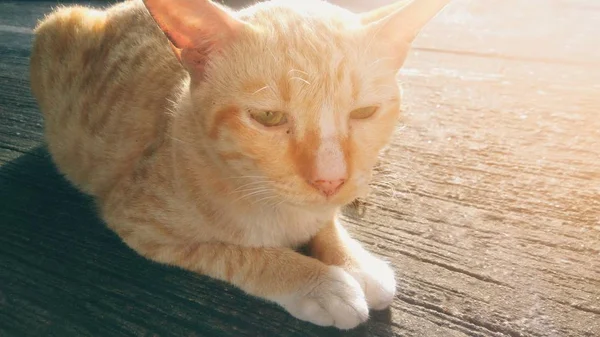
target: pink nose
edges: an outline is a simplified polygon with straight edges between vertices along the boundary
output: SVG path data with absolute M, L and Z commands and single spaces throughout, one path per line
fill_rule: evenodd
M 315 180 L 310 183 L 315 187 L 322 193 L 326 196 L 331 196 L 335 194 L 345 182 L 347 180 L 343 179 L 338 179 L 334 180 Z

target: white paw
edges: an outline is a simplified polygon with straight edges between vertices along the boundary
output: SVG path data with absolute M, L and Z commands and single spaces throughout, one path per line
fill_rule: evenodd
M 341 329 L 351 329 L 364 322 L 368 319 L 368 308 L 362 288 L 356 280 L 341 268 L 332 266 L 328 268 L 328 272 L 303 289 L 294 294 L 275 300 L 292 315 L 299 319 L 307 321 L 320 326 L 334 326 Z
M 393 269 L 385 262 L 370 255 L 368 259 L 355 269 L 347 271 L 358 281 L 364 292 L 369 308 L 380 310 L 387 308 L 393 302 L 396 292 L 396 283 Z

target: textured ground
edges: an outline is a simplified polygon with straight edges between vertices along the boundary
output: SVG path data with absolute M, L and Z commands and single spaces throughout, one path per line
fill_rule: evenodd
M 30 52 L 31 27 L 54 3 L 22 2 L 1 2 L 0 12 L 0 336 L 486 336 L 600 336 L 600 44 L 600 5 L 595 0 L 457 0 L 421 34 L 400 78 L 405 84 L 405 113 L 370 197 L 357 207 L 347 210 L 345 218 L 352 233 L 370 248 L 390 260 L 398 274 L 399 294 L 390 311 L 375 313 L 369 323 L 351 332 L 320 328 L 295 320 L 276 307 L 247 297 L 227 285 L 180 270 L 149 263 L 127 248 L 98 220 L 88 199 L 74 190 L 55 172 L 42 141 L 42 120 L 29 91 L 27 60 Z M 336 1 L 354 8 L 371 7 L 385 1 Z

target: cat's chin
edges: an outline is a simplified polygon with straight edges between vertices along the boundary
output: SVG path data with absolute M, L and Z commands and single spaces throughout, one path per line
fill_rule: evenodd
M 291 200 L 280 204 L 282 205 L 280 206 L 287 207 L 304 210 L 325 211 L 333 210 L 344 205 L 343 204 L 330 202 L 321 200 L 308 201 L 304 200 L 304 201 Z
M 301 200 L 295 199 L 290 199 L 285 201 L 281 203 L 282 207 L 284 205 L 291 207 L 314 211 L 328 211 L 335 210 L 346 205 L 350 203 L 358 197 L 362 196 L 362 193 L 358 194 L 354 193 L 350 194 L 346 193 L 342 195 L 335 195 L 330 197 L 322 196 L 315 196 L 307 198 Z
M 320 195 L 316 198 L 319 198 L 313 204 L 313 206 L 320 205 L 324 208 L 339 208 L 349 204 L 353 202 L 356 198 L 366 197 L 369 191 L 369 185 L 360 186 L 354 185 L 350 188 L 344 189 L 343 187 L 340 192 L 334 195 L 329 197 Z

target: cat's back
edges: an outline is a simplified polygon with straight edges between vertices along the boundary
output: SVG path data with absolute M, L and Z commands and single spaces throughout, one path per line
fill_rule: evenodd
M 135 78 L 158 66 L 162 66 L 174 70 L 179 67 L 176 60 L 169 52 L 167 40 L 155 25 L 140 0 L 130 0 L 103 10 L 79 6 L 60 7 L 45 17 L 36 27 L 31 58 L 31 79 L 32 91 L 40 101 L 42 108 L 51 107 L 56 100 L 47 100 L 48 93 L 63 93 L 63 97 L 75 99 L 64 94 L 79 93 L 79 89 L 86 89 L 86 93 L 91 93 L 91 88 L 103 89 L 96 93 L 106 97 L 106 86 L 113 84 L 128 84 L 142 78 Z M 133 88 L 120 88 L 128 94 L 135 94 L 137 90 Z M 146 84 L 139 82 L 138 87 Z
M 31 88 L 44 115 L 46 140 L 57 167 L 74 183 L 88 193 L 95 194 L 113 184 L 122 176 L 128 174 L 148 149 L 154 147 L 164 131 L 168 119 L 169 99 L 175 96 L 185 74 L 180 64 L 172 52 L 165 36 L 156 26 L 140 0 L 131 0 L 104 10 L 100 10 L 77 6 L 59 8 L 47 16 L 36 28 L 31 59 Z

